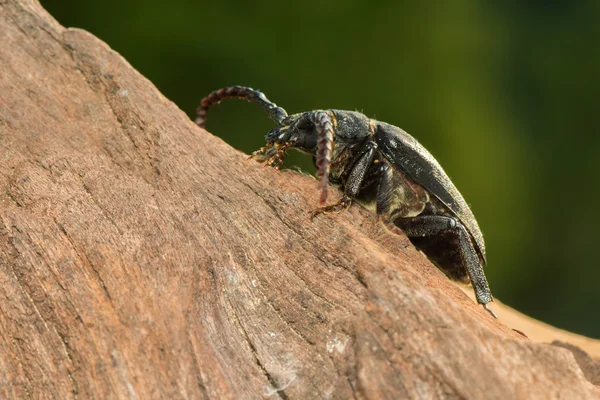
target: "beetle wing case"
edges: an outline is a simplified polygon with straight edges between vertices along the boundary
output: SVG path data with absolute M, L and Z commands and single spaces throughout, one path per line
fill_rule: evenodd
M 413 137 L 401 129 L 393 125 L 382 122 L 376 121 L 377 125 L 375 139 L 382 154 L 387 159 L 397 168 L 401 170 L 417 183 L 425 188 L 445 205 L 466 227 L 474 241 L 479 254 L 485 265 L 486 261 L 485 246 L 482 234 L 473 214 L 462 196 L 435 158 Z

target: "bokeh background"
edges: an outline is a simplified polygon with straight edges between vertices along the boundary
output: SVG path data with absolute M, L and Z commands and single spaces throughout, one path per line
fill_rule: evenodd
M 485 235 L 488 252 L 487 274 L 495 297 L 531 316 L 572 331 L 600 339 L 600 184 L 600 106 L 600 1 L 566 1 L 551 0 L 487 2 L 462 0 L 427 2 L 339 0 L 290 2 L 274 1 L 217 1 L 107 0 L 100 2 L 73 0 L 41 0 L 46 9 L 65 26 L 84 28 L 104 40 L 192 117 L 201 98 L 216 88 L 237 84 L 262 89 L 268 97 L 291 112 L 323 108 L 360 110 L 368 115 L 401 127 L 419 140 L 439 160 L 471 206 Z M 263 145 L 263 136 L 273 124 L 257 106 L 233 99 L 210 111 L 207 128 L 235 147 L 248 153 Z M 309 159 L 299 154 L 289 162 L 312 172 Z

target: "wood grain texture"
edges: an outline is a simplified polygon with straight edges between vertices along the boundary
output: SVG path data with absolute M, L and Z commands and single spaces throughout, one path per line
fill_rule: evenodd
M 467 398 L 471 399 L 546 398 L 590 399 L 599 397 L 600 389 L 587 380 L 569 349 L 531 342 L 490 317 L 412 247 L 405 237 L 388 233 L 371 214 L 357 206 L 342 215 L 309 220 L 308 213 L 318 204 L 315 179 L 290 171 L 278 172 L 244 160 L 245 156 L 197 126 L 114 51 L 86 31 L 63 28 L 33 0 L 0 0 L 0 299 L 0 398 L 218 398 Z

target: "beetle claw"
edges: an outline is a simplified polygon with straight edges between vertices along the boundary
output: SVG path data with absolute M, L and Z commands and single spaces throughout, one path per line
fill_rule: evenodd
M 496 319 L 498 319 L 498 318 L 494 312 L 490 309 L 487 306 L 487 304 L 483 304 L 483 308 L 492 316 Z

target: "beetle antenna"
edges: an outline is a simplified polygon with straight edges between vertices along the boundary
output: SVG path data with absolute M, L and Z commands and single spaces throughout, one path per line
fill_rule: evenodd
M 201 100 L 201 102 L 197 109 L 197 116 L 195 120 L 196 124 L 205 129 L 206 115 L 209 108 L 219 103 L 224 99 L 229 98 L 243 98 L 250 102 L 258 103 L 260 105 L 265 109 L 271 119 L 278 123 L 281 123 L 283 119 L 287 117 L 287 113 L 283 108 L 279 107 L 268 99 L 262 92 L 247 87 L 237 86 L 222 88 L 212 92 Z
M 312 120 L 316 126 L 318 135 L 317 142 L 316 164 L 317 168 L 317 176 L 320 180 L 319 185 L 321 192 L 320 201 L 320 205 L 324 206 L 326 202 L 328 194 L 328 188 L 330 164 L 332 155 L 335 123 L 335 118 L 331 112 L 317 111 L 312 116 Z

